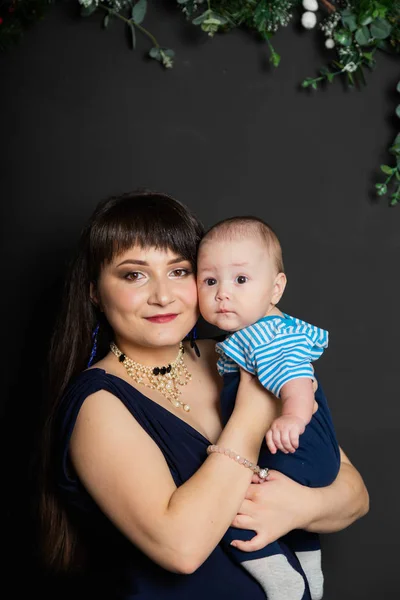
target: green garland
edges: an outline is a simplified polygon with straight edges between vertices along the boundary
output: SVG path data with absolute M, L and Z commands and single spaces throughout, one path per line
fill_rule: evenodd
M 302 87 L 317 90 L 322 84 L 331 83 L 342 77 L 350 87 L 366 84 L 366 71 L 376 68 L 378 53 L 383 52 L 400 56 L 400 0 L 177 0 L 177 4 L 188 23 L 199 28 L 209 36 L 239 28 L 243 28 L 258 35 L 265 42 L 271 64 L 278 68 L 281 58 L 272 43 L 274 34 L 294 19 L 299 19 L 306 29 L 319 28 L 323 44 L 332 52 L 333 57 L 329 64 L 321 67 L 317 77 L 307 77 L 301 82 Z M 149 56 L 169 70 L 174 64 L 174 52 L 171 48 L 161 45 L 155 37 L 143 24 L 148 6 L 147 0 L 76 0 L 82 17 L 89 17 L 95 13 L 103 13 L 102 25 L 106 29 L 115 20 L 123 22 L 130 32 L 132 50 L 137 48 L 136 33 L 144 35 L 150 41 Z M 0 48 L 4 49 L 20 38 L 25 29 L 42 16 L 54 0 L 0 0 Z M 390 206 L 400 204 L 400 132 L 387 150 L 392 157 L 391 164 L 381 165 L 381 170 L 386 175 L 385 180 L 375 185 L 377 196 L 388 196 Z M 395 110 L 400 119 L 400 103 Z M 396 89 L 400 94 L 400 81 Z

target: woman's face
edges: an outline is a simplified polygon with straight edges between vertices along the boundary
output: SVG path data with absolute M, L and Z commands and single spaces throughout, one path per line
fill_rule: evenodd
M 199 315 L 198 310 L 197 292 L 195 276 L 190 262 L 170 250 L 161 250 L 154 247 L 143 248 L 136 246 L 115 257 L 112 262 L 104 266 L 97 284 L 97 288 L 92 290 L 92 298 L 104 313 L 114 332 L 116 344 L 123 342 L 134 349 L 147 348 L 157 348 L 176 345 L 185 337 L 194 325 Z

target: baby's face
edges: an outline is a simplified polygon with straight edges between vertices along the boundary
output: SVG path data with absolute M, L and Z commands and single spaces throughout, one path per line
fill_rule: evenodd
M 278 273 L 273 259 L 270 255 L 266 246 L 261 239 L 244 238 L 239 240 L 229 241 L 206 240 L 201 246 L 198 258 L 198 269 L 197 280 L 200 312 L 206 321 L 225 331 L 235 331 L 252 324 L 261 318 L 269 314 L 281 297 L 284 286 L 285 276 Z

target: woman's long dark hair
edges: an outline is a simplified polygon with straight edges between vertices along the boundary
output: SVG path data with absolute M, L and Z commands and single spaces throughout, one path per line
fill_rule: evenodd
M 136 245 L 144 248 L 152 246 L 163 250 L 169 249 L 191 262 L 194 269 L 199 242 L 204 232 L 202 224 L 184 205 L 168 195 L 148 190 L 139 190 L 106 199 L 99 203 L 81 235 L 76 254 L 69 267 L 62 295 L 62 305 L 57 318 L 50 344 L 48 359 L 48 395 L 45 409 L 40 461 L 41 469 L 39 508 L 40 533 L 43 557 L 46 565 L 58 571 L 79 567 L 80 545 L 79 535 L 60 500 L 53 477 L 54 435 L 55 419 L 60 401 L 70 381 L 87 367 L 92 345 L 92 333 L 96 325 L 100 322 L 99 338 L 96 359 L 102 358 L 108 351 L 112 332 L 103 315 L 99 313 L 90 298 L 90 285 L 96 285 L 102 268 L 117 255 Z

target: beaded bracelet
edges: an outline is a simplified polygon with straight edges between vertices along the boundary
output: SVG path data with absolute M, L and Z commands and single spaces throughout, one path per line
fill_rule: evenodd
M 267 468 L 262 468 L 246 459 L 242 457 L 235 452 L 229 449 L 220 447 L 216 445 L 211 445 L 207 447 L 207 454 L 215 453 L 219 453 L 228 457 L 232 459 L 246 467 L 250 469 L 261 479 L 265 479 L 268 477 L 269 469 Z

